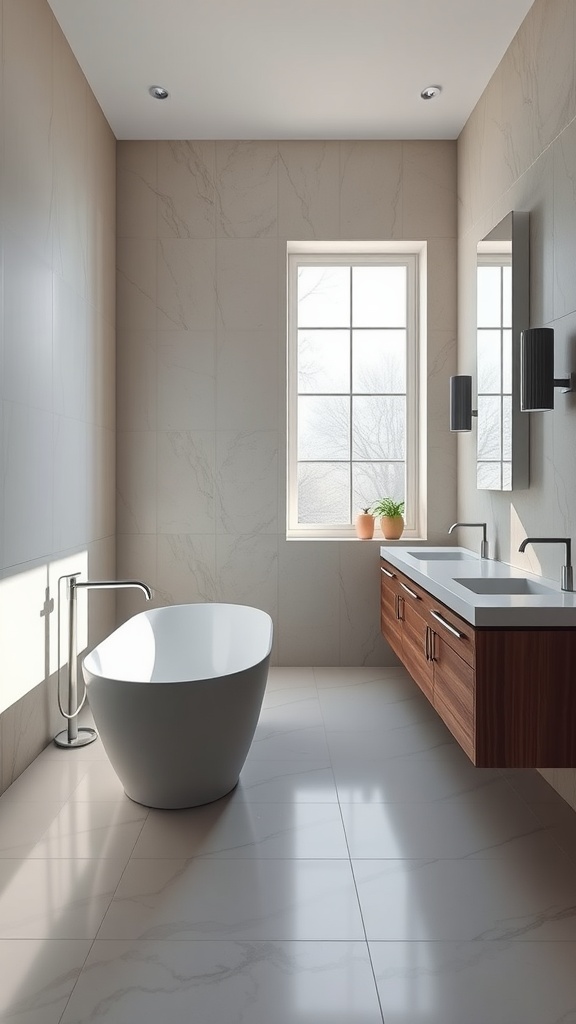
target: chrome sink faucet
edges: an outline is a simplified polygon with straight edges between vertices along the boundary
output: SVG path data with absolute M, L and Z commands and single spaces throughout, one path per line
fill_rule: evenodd
M 458 527 L 482 527 L 483 535 L 480 548 L 480 557 L 487 559 L 489 558 L 487 536 L 487 525 L 485 522 L 481 523 L 474 523 L 456 522 L 448 529 L 448 534 L 450 534 Z
M 519 547 L 519 552 L 524 552 L 527 545 L 537 543 L 560 543 L 566 545 L 566 562 L 561 569 L 561 589 L 564 591 L 573 591 L 573 570 L 571 562 L 571 538 L 559 538 L 527 537 L 521 543 Z

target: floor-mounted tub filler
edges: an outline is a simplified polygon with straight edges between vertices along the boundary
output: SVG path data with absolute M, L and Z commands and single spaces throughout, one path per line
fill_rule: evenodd
M 200 805 L 219 799 L 235 787 L 254 735 L 266 686 L 273 632 L 271 616 L 258 609 L 241 605 L 215 603 L 177 605 L 141 612 L 124 623 L 83 659 L 83 670 L 91 710 L 107 754 L 129 798 L 147 806 L 174 809 Z

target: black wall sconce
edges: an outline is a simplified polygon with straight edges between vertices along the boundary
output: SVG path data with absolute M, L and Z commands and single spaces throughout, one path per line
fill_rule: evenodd
M 472 431 L 472 417 L 477 415 L 477 411 L 472 409 L 472 377 L 468 375 L 455 375 L 450 377 L 450 431 L 459 432 Z
M 542 327 L 524 330 L 520 336 L 520 411 L 545 411 L 554 409 L 554 388 L 564 388 L 564 393 L 576 391 L 576 374 L 572 373 L 568 378 L 554 378 L 554 329 Z

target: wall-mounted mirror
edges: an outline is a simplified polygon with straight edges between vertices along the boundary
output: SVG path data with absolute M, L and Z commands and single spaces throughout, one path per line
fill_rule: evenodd
M 507 490 L 529 487 L 529 417 L 520 412 L 520 332 L 529 326 L 529 213 L 511 212 L 477 245 L 477 489 Z

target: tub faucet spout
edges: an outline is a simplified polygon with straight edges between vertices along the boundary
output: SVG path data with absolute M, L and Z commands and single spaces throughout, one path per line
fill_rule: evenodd
M 147 584 L 137 580 L 122 580 L 82 581 L 78 579 L 79 573 L 59 578 L 67 580 L 68 612 L 68 712 L 64 711 L 60 699 L 60 692 L 58 692 L 59 710 L 68 723 L 67 729 L 57 734 L 53 741 L 59 746 L 69 748 L 87 745 L 97 738 L 97 731 L 88 727 L 78 727 L 77 717 L 86 700 L 86 691 L 80 704 L 78 704 L 77 685 L 77 589 L 126 589 L 133 588 L 142 590 L 147 600 L 151 600 L 152 592 Z

